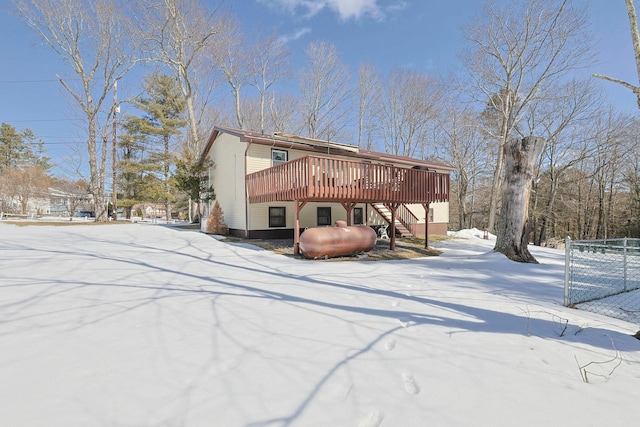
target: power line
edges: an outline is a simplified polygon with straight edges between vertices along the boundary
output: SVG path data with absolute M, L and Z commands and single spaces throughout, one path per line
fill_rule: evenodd
M 44 135 L 34 135 L 38 138 L 43 138 L 62 139 L 76 139 L 84 137 L 82 136 L 71 136 L 73 137 L 66 136 L 62 136 Z
M 44 141 L 38 142 L 38 144 L 42 143 L 44 145 L 62 145 L 75 144 L 79 144 L 86 143 L 86 140 L 66 140 L 68 141 L 60 142 L 50 142 Z
M 24 120 L 4 120 L 1 122 L 10 123 L 15 123 L 34 122 L 56 122 L 73 121 L 77 121 L 86 120 L 84 119 L 76 118 L 78 119 L 44 119 Z
M 0 84 L 16 84 L 37 83 L 59 82 L 59 79 L 44 79 L 40 80 L 0 80 Z M 63 79 L 66 81 L 79 81 L 82 79 L 76 78 L 72 78 L 68 79 Z

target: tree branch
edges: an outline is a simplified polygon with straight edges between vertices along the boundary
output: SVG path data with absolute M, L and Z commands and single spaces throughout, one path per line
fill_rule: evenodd
M 631 84 L 621 80 L 611 77 L 603 75 L 597 74 L 593 74 L 593 78 L 594 77 L 602 79 L 622 85 L 629 89 L 631 89 L 636 94 L 640 93 L 640 87 L 634 86 Z

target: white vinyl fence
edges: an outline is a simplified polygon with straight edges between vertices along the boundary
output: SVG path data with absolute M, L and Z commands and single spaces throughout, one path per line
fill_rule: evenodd
M 567 237 L 565 249 L 566 253 L 565 272 L 565 294 L 564 301 L 565 305 L 599 313 L 609 316 L 622 319 L 636 323 L 640 323 L 640 239 L 625 238 L 621 239 L 583 240 L 574 241 Z

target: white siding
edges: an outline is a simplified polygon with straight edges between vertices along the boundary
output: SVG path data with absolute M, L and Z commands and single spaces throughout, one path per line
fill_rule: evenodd
M 449 223 L 449 202 L 439 202 L 437 203 L 433 203 L 429 206 L 434 209 L 434 218 L 433 223 Z
M 253 203 L 249 205 L 248 213 L 250 220 L 250 230 L 262 230 L 269 229 L 269 207 L 286 207 L 286 227 L 283 228 L 294 228 L 294 202 L 273 202 L 271 203 Z M 271 229 L 276 230 L 284 227 L 275 227 Z
M 294 212 L 295 206 L 294 202 L 272 202 L 270 203 L 258 203 L 250 204 L 249 209 L 249 215 L 251 222 L 250 230 L 260 230 L 269 229 L 269 207 L 286 207 L 286 228 L 294 228 Z M 338 220 L 347 221 L 346 210 L 338 203 L 310 202 L 305 205 L 300 213 L 300 228 L 317 227 L 317 207 L 331 207 L 331 219 L 333 225 Z M 368 208 L 363 204 L 359 204 L 355 207 L 363 207 L 363 215 L 366 215 L 366 209 L 372 218 L 372 210 L 378 220 L 374 224 L 380 223 L 380 218 L 370 206 Z
M 214 163 L 209 172 L 211 180 L 228 226 L 234 229 L 264 230 L 269 228 L 269 206 L 286 206 L 286 228 L 294 228 L 294 212 L 295 206 L 293 202 L 281 202 L 246 204 L 245 173 L 248 174 L 271 167 L 271 151 L 273 147 L 267 145 L 242 143 L 237 136 L 221 133 L 211 148 L 210 158 Z M 331 206 L 332 222 L 346 219 L 346 211 L 339 203 L 307 203 L 300 213 L 300 224 L 301 228 L 317 226 L 317 206 Z M 448 223 L 449 219 L 448 203 L 432 203 L 431 206 L 434 210 L 434 222 Z M 384 221 L 371 206 L 360 204 L 366 219 L 370 225 L 381 225 Z M 277 149 L 287 151 L 289 161 L 309 155 L 307 151 L 277 147 Z M 424 223 L 425 212 L 421 204 L 409 206 L 420 222 Z M 353 161 L 353 158 L 334 156 Z M 209 215 L 207 210 L 204 219 Z
M 433 223 L 449 223 L 449 202 L 433 202 L 429 206 L 434 212 L 434 216 Z M 424 208 L 421 204 L 411 204 L 407 206 L 412 213 L 418 218 L 418 223 L 422 224 L 425 223 L 425 218 L 427 217 L 427 213 Z
M 245 212 L 246 203 L 245 190 L 244 160 L 246 144 L 241 142 L 236 136 L 221 133 L 211 148 L 209 156 L 213 164 L 209 169 L 209 175 L 216 194 L 216 199 L 224 213 L 225 222 L 229 228 L 242 230 L 246 229 Z M 216 202 L 212 201 L 211 206 Z
M 247 174 L 271 167 L 271 151 L 273 147 L 265 145 L 253 144 L 248 148 L 248 167 Z M 274 147 L 280 151 L 288 151 L 288 160 L 290 161 L 310 155 L 323 155 L 319 153 L 313 153 L 306 151 L 294 149 L 290 149 L 279 147 Z M 351 157 L 339 156 L 332 156 L 330 157 L 352 161 L 359 161 Z

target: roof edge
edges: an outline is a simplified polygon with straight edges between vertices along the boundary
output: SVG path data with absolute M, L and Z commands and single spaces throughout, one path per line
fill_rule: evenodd
M 294 148 L 319 153 L 323 153 L 328 150 L 332 150 L 348 157 L 353 157 L 365 160 L 385 162 L 393 162 L 411 165 L 418 165 L 451 171 L 457 169 L 443 162 L 418 159 L 414 158 L 369 150 L 359 149 L 356 151 L 350 148 L 354 146 L 347 144 L 328 142 L 327 146 L 322 146 L 319 144 L 307 144 L 300 141 L 311 140 L 312 139 L 282 133 L 273 135 L 267 135 L 256 132 L 219 126 L 215 125 L 198 161 L 202 162 L 206 159 L 213 145 L 221 133 L 225 133 L 238 137 L 242 142 L 263 144 L 283 148 Z M 342 146 L 347 147 L 343 149 Z

